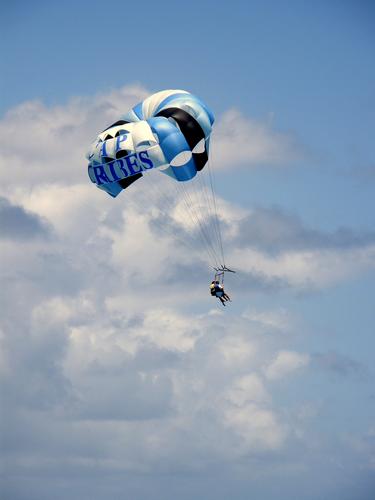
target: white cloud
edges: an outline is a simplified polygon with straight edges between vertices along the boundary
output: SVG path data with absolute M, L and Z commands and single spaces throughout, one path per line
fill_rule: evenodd
M 191 350 L 194 346 L 196 339 L 202 334 L 200 328 L 199 322 L 196 322 L 190 315 L 186 316 L 177 313 L 171 309 L 166 310 L 153 310 L 146 314 L 142 325 L 137 331 L 136 335 L 145 339 L 163 349 L 185 352 Z
M 232 408 L 226 412 L 226 422 L 229 427 L 233 429 L 243 440 L 239 446 L 240 450 L 246 449 L 263 450 L 275 450 L 281 447 L 286 437 L 286 431 L 280 424 L 272 411 L 260 408 L 252 403 L 239 408 Z
M 248 340 L 240 336 L 232 336 L 221 339 L 218 343 L 217 347 L 219 355 L 223 358 L 224 362 L 227 366 L 238 366 L 249 363 L 250 360 L 253 359 L 256 354 L 257 350 L 255 343 Z
M 275 310 L 262 311 L 250 308 L 244 312 L 244 317 L 248 318 L 251 321 L 259 324 L 265 328 L 268 329 L 280 331 L 286 331 L 291 329 L 293 322 L 291 315 L 287 310 L 282 308 Z
M 233 382 L 232 387 L 228 391 L 226 397 L 235 405 L 241 407 L 248 403 L 262 403 L 269 402 L 270 398 L 269 394 L 268 394 L 260 377 L 255 372 L 250 374 L 236 378 Z
M 268 379 L 272 380 L 276 380 L 284 377 L 291 374 L 297 370 L 306 367 L 309 363 L 309 356 L 306 354 L 290 351 L 283 350 L 279 352 L 276 356 L 264 369 L 265 374 Z
M 235 247 L 226 259 L 236 264 L 237 268 L 250 272 L 255 271 L 271 278 L 278 278 L 297 290 L 305 291 L 325 288 L 346 280 L 367 270 L 374 269 L 375 245 L 369 244 L 350 249 L 304 250 L 297 251 L 289 250 L 273 256 L 251 248 L 239 249 Z
M 235 109 L 231 109 L 224 113 L 215 126 L 213 136 L 213 145 L 212 150 L 215 167 L 222 168 L 238 168 L 239 166 L 280 165 L 288 164 L 301 156 L 301 152 L 294 137 L 290 134 L 275 131 L 270 123 L 257 121 L 245 116 L 239 111 Z
M 143 87 L 128 87 L 90 99 L 74 99 L 65 105 L 49 108 L 38 102 L 26 103 L 7 114 L 0 125 L 4 162 L 2 190 L 8 200 L 47 221 L 52 229 L 50 238 L 45 241 L 5 242 L 1 250 L 4 310 L 1 341 L 3 348 L 0 367 L 7 400 L 7 463 L 17 470 L 32 462 L 37 468 L 52 464 L 59 470 L 65 467 L 102 467 L 107 471 L 169 471 L 184 467 L 197 471 L 216 463 L 241 463 L 260 453 L 286 449 L 291 433 L 281 405 L 275 406 L 271 380 L 295 373 L 310 362 L 307 355 L 284 350 L 279 352 L 272 335 L 262 335 L 269 330 L 290 331 L 294 324 L 286 311 L 249 308 L 242 314 L 228 307 L 224 314 L 207 292 L 211 271 L 189 252 L 170 238 L 149 230 L 148 193 L 137 206 L 132 194 L 113 200 L 90 184 L 86 174 L 84 153 L 93 135 L 145 95 Z M 247 248 L 232 247 L 227 258 L 240 270 L 261 272 L 267 278 L 281 277 L 298 290 L 309 280 L 322 285 L 338 281 L 357 249 L 348 250 L 347 258 L 333 250 L 323 252 L 289 251 L 273 256 Z M 216 129 L 225 147 L 220 162 L 229 161 L 230 154 L 243 163 L 281 163 L 295 157 L 293 142 L 285 135 L 275 133 L 268 125 L 261 125 L 230 111 Z M 239 222 L 249 212 L 220 199 L 227 240 L 234 241 Z M 235 120 L 241 125 L 231 140 L 224 136 Z M 362 268 L 367 270 L 371 259 L 363 248 Z M 243 152 L 236 158 L 236 146 L 247 142 Z M 174 222 L 184 222 L 177 212 Z

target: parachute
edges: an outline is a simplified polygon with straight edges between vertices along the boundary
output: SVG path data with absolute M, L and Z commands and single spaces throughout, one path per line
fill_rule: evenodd
M 117 197 L 123 191 L 137 181 L 147 190 L 148 201 L 152 191 L 157 191 L 157 205 L 160 216 L 153 218 L 154 222 L 159 222 L 164 230 L 169 231 L 186 245 L 197 248 L 193 241 L 198 238 L 210 264 L 215 269 L 226 270 L 213 176 L 210 167 L 210 138 L 214 121 L 213 113 L 200 99 L 184 90 L 166 90 L 153 94 L 135 106 L 119 120 L 100 133 L 87 154 L 88 164 L 88 175 L 93 183 L 113 197 Z M 173 222 L 176 212 L 183 226 L 183 232 L 166 221 Z M 155 177 L 160 172 L 170 179 L 164 183 Z
M 102 132 L 88 154 L 89 163 L 88 170 L 90 179 L 109 194 L 114 197 L 149 170 L 155 168 L 179 182 L 190 181 L 204 166 L 208 159 L 209 141 L 214 119 L 213 114 L 199 99 L 185 91 L 179 90 L 167 90 L 152 95 L 134 107 L 121 119 Z

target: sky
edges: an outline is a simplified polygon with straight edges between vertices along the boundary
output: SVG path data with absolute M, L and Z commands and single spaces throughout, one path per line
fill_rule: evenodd
M 372 1 L 250 1 L 130 2 L 126 1 L 2 1 L 0 25 L 0 174 L 1 314 L 0 318 L 1 498 L 5 500 L 93 500 L 244 499 L 371 500 L 375 494 L 375 375 L 374 371 L 375 281 L 375 65 L 375 7 Z M 156 229 L 151 193 L 139 182 L 113 200 L 89 181 L 85 154 L 96 135 L 152 92 L 172 88 L 188 90 L 203 99 L 215 114 L 211 156 L 227 264 L 238 272 L 225 280 L 232 302 L 224 308 L 208 294 L 212 272 L 197 248 L 189 251 L 168 233 Z

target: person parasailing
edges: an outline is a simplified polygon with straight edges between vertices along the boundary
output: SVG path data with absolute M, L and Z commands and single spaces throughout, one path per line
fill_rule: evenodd
M 226 301 L 231 301 L 229 295 L 225 292 L 224 287 L 224 276 L 225 272 L 230 272 L 235 273 L 235 271 L 229 269 L 225 266 L 221 266 L 221 268 L 215 268 L 216 273 L 214 279 L 210 285 L 210 290 L 211 296 L 217 297 L 221 302 L 224 307 Z M 221 278 L 221 283 L 220 281 Z
M 227 300 L 231 301 L 230 297 L 228 296 L 224 290 L 223 286 L 221 285 L 219 281 L 212 281 L 210 287 L 210 291 L 211 295 L 216 297 L 220 300 L 224 307 Z

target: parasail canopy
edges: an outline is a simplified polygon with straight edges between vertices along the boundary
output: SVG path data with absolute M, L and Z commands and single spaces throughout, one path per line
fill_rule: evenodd
M 191 180 L 204 167 L 208 160 L 210 136 L 214 119 L 213 114 L 203 102 L 188 92 L 181 90 L 165 90 L 152 95 L 134 107 L 118 121 L 100 133 L 87 155 L 89 162 L 88 171 L 90 179 L 101 189 L 114 197 L 149 170 L 156 169 L 179 182 Z

